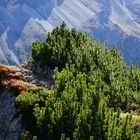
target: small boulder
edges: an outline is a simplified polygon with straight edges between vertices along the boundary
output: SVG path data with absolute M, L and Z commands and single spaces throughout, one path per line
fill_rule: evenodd
M 25 76 L 24 78 L 26 82 L 32 82 L 34 79 L 34 77 L 32 76 Z

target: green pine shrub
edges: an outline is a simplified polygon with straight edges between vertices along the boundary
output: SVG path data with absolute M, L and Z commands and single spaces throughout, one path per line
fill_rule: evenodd
M 17 97 L 17 104 L 20 109 L 27 124 L 27 130 L 33 135 L 37 136 L 38 139 L 43 140 L 49 139 L 50 140 L 90 140 L 133 140 L 131 139 L 139 140 L 140 136 L 140 127 L 138 118 L 134 117 L 133 112 L 138 114 L 140 110 L 140 79 L 139 81 L 140 73 L 140 69 L 134 65 L 126 66 L 124 59 L 120 52 L 114 47 L 108 49 L 106 43 L 102 44 L 98 41 L 92 39 L 80 32 L 78 32 L 74 29 L 68 30 L 64 22 L 58 27 L 56 28 L 49 34 L 44 42 L 36 41 L 33 43 L 32 50 L 32 57 L 34 62 L 39 61 L 42 67 L 47 66 L 54 69 L 55 90 L 48 90 L 44 88 L 36 87 L 32 88 L 28 93 L 22 94 Z M 127 112 L 129 115 L 121 115 Z

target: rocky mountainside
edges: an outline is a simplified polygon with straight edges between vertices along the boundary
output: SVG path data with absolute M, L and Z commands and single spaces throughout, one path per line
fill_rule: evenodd
M 40 68 L 38 63 L 37 65 L 37 63 L 33 65 L 32 66 L 30 62 L 23 62 L 25 63 L 17 67 L 9 67 L 5 65 L 0 65 L 0 140 L 17 140 L 21 139 L 21 136 L 25 129 L 23 128 L 25 127 L 22 119 L 22 116 L 19 109 L 17 108 L 16 103 L 16 98 L 19 92 L 20 93 L 21 91 L 25 91 L 28 89 L 26 88 L 37 86 L 44 86 L 45 88 L 52 89 L 54 88 L 54 80 L 52 80 L 52 76 L 53 72 L 52 70 L 49 70 L 49 73 L 44 72 L 45 70 Z
M 139 59 L 140 51 L 139 47 L 140 43 L 140 0 L 89 0 L 91 1 L 83 0 L 39 0 L 29 0 L 31 1 L 23 0 L 1 0 L 0 3 L 0 57 L 0 62 L 8 64 L 18 64 L 30 56 L 30 52 L 32 41 L 35 39 L 44 39 L 48 32 L 58 25 L 64 20 L 69 28 L 74 27 L 81 31 L 86 32 L 98 39 L 102 42 L 108 40 L 110 46 L 114 44 L 118 46 L 123 53 L 127 61 L 132 60 L 138 63 L 140 62 L 140 57 Z
M 68 30 L 64 21 L 60 26 L 54 29 L 47 37 L 45 41 L 34 41 L 32 48 L 32 57 L 29 61 L 17 66 L 9 66 L 0 64 L 0 140 L 44 140 L 48 139 L 55 140 L 63 140 L 67 139 L 71 140 L 75 139 L 82 140 L 105 139 L 140 140 L 140 68 L 132 63 L 128 68 L 120 52 L 114 47 L 110 49 L 107 48 L 106 43 L 102 44 L 98 41 L 92 39 L 80 32 L 78 32 L 74 29 Z
M 2 94 L 1 92 L 0 99 L 0 113 L 1 111 L 0 116 L 0 139 L 3 140 L 16 140 L 20 139 L 21 135 L 22 131 L 23 133 L 24 128 L 22 124 L 21 116 L 19 114 L 18 110 L 15 105 L 15 98 L 16 100 L 15 92 L 14 92 L 10 90 L 5 90 Z

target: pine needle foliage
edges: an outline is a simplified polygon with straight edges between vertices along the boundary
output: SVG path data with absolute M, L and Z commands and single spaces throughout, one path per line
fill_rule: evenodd
M 55 90 L 48 90 L 37 88 L 24 95 L 23 93 L 17 97 L 17 105 L 24 111 L 24 116 L 28 116 L 30 118 L 34 118 L 34 131 L 30 131 L 29 127 L 27 127 L 31 134 L 37 136 L 41 140 L 95 140 L 140 140 L 140 127 L 139 122 L 136 123 L 130 112 L 139 113 L 140 103 L 140 69 L 133 64 L 128 67 L 126 65 L 122 55 L 115 46 L 108 50 L 106 43 L 102 44 L 98 41 L 90 38 L 80 32 L 78 32 L 74 29 L 68 30 L 65 23 L 63 23 L 58 27 L 57 27 L 49 34 L 44 42 L 36 41 L 33 43 L 32 50 L 32 55 L 33 61 L 39 61 L 42 67 L 47 66 L 54 69 Z M 29 106 L 30 110 L 30 116 L 25 113 Z M 129 115 L 121 116 L 122 112 L 128 112 Z

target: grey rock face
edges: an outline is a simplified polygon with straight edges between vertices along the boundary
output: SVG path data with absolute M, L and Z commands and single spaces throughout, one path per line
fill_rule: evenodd
M 26 76 L 23 78 L 27 81 L 25 82 L 31 82 L 35 79 L 34 78 L 33 76 Z
M 16 97 L 12 94 L 15 94 L 11 91 L 7 90 L 1 95 L 3 96 L 0 96 L 0 140 L 20 140 L 21 138 L 21 134 L 23 131 L 21 120 L 21 118 L 18 114 L 18 110 L 15 105 L 15 101 Z

